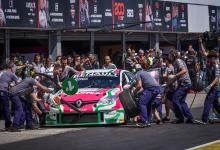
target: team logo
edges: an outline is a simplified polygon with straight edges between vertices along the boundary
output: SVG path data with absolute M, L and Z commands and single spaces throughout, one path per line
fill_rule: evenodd
M 82 105 L 82 100 L 80 99 L 78 99 L 75 103 L 78 108 L 80 108 Z

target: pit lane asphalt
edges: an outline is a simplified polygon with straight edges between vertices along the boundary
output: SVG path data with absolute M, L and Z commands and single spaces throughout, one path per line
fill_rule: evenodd
M 20 141 L 3 144 L 3 142 L 0 146 L 0 150 L 56 150 L 60 149 L 71 150 L 131 150 L 170 150 L 178 150 L 190 148 L 199 145 L 214 141 L 220 139 L 220 124 L 199 125 L 195 124 L 172 124 L 169 123 L 161 125 L 153 125 L 152 127 L 140 129 L 133 126 L 117 126 L 97 127 L 93 127 L 73 128 L 79 130 L 69 130 L 57 134 L 53 134 L 45 136 L 32 139 L 27 139 Z M 192 112 L 196 119 L 200 118 L 202 110 L 202 107 L 192 108 Z M 23 134 L 22 132 L 20 133 L 12 133 L 16 136 Z M 0 132 L 0 141 L 2 137 Z M 201 100 L 200 103 L 204 103 Z

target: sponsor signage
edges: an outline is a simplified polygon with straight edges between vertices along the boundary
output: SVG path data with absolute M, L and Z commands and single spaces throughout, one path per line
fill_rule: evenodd
M 188 32 L 188 23 L 187 4 L 155 0 L 0 0 L 0 27 L 11 27 L 48 29 L 91 28 L 96 28 L 102 30 L 128 30 L 153 31 Z M 216 28 L 218 21 L 218 8 L 210 8 L 210 19 L 212 28 Z

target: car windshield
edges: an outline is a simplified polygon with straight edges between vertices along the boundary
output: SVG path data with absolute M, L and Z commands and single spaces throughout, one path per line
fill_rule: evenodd
M 94 76 L 90 77 L 76 77 L 77 83 L 78 81 L 79 88 L 115 88 L 118 84 L 119 86 L 120 82 L 119 77 L 115 77 L 109 76 L 108 77 L 104 76 Z

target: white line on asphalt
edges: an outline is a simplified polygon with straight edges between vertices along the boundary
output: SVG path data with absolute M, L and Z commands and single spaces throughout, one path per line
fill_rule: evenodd
M 61 134 L 69 132 L 75 132 L 86 129 L 87 128 L 51 128 L 53 129 L 49 128 L 51 129 L 34 130 L 23 130 L 20 132 L 0 132 L 0 145 L 3 144 L 11 143 L 16 142 L 27 140 L 28 140 L 50 136 Z
M 211 142 L 201 145 L 187 149 L 185 150 L 193 150 L 207 146 L 213 144 L 220 142 L 220 140 L 216 140 L 216 141 Z

